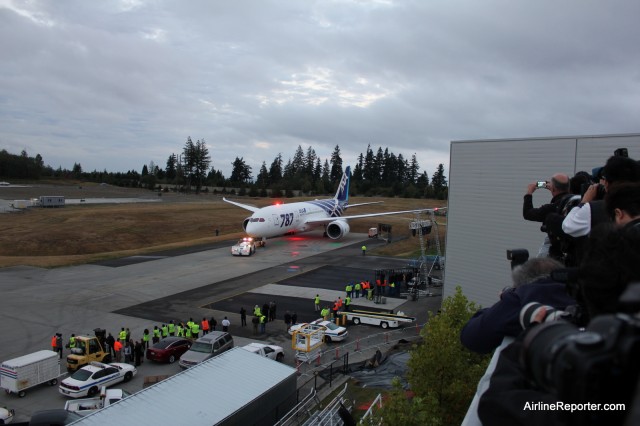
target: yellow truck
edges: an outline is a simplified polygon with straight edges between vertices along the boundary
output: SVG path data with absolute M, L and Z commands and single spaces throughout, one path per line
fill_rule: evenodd
M 75 336 L 76 347 L 71 349 L 71 354 L 67 356 L 67 370 L 70 372 L 75 371 L 93 361 L 107 363 L 111 362 L 111 357 L 110 353 L 104 351 L 99 338 L 95 336 Z

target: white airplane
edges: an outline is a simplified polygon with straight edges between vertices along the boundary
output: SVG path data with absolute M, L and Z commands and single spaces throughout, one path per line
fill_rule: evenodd
M 343 175 L 334 198 L 293 203 L 289 204 L 278 204 L 260 208 L 240 203 L 223 198 L 224 201 L 253 212 L 254 213 L 243 221 L 243 228 L 249 236 L 263 239 L 280 236 L 287 234 L 306 232 L 324 225 L 327 237 L 335 240 L 347 235 L 350 230 L 347 220 L 388 215 L 429 211 L 434 209 L 423 209 L 342 216 L 347 208 L 370 204 L 376 204 L 381 202 L 372 202 L 349 205 L 348 200 L 350 177 L 350 167 L 348 166 Z

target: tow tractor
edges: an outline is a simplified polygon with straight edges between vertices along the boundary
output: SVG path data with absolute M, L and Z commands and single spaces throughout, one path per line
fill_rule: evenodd
M 392 328 L 396 328 L 403 324 L 413 323 L 417 318 L 406 316 L 403 312 L 399 311 L 395 314 L 391 313 L 367 311 L 361 310 L 352 310 L 354 311 L 342 312 L 340 314 L 345 314 L 348 320 L 356 325 L 363 324 L 367 324 L 379 326 L 385 329 L 390 327 Z

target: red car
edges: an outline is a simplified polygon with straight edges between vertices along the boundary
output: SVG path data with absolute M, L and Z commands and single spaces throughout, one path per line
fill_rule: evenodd
M 146 357 L 147 359 L 159 362 L 165 362 L 172 363 L 179 359 L 182 354 L 189 350 L 192 344 L 191 340 L 180 337 L 168 337 L 161 340 L 146 350 Z

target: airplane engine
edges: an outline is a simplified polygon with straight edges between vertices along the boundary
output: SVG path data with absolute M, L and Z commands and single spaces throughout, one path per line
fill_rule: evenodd
M 326 228 L 326 232 L 328 237 L 335 240 L 340 238 L 349 233 L 350 229 L 349 224 L 345 221 L 337 220 L 328 224 Z
M 251 219 L 251 217 L 247 217 L 243 222 L 243 226 L 242 224 L 244 230 L 246 231 L 247 230 L 247 226 L 249 222 Z

